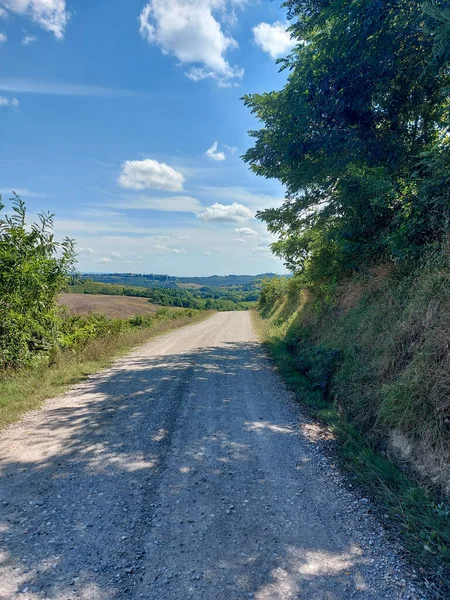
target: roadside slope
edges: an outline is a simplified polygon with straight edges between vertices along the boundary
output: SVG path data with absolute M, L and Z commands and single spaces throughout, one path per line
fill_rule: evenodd
M 409 581 L 403 565 L 368 512 L 368 503 L 344 490 L 338 474 L 314 446 L 296 403 L 283 387 L 252 330 L 248 313 L 220 313 L 197 325 L 159 337 L 59 398 L 48 401 L 41 411 L 28 414 L 22 422 L 5 430 L 0 437 L 0 499 L 3 503 L 0 524 L 3 555 L 0 571 L 3 598 L 52 599 L 82 598 L 95 600 L 133 598 L 180 600 L 186 598 L 228 600 L 252 599 L 340 599 L 353 597 L 380 599 L 423 598 Z

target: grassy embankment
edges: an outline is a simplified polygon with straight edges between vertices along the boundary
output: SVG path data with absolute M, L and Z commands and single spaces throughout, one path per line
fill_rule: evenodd
M 42 355 L 33 367 L 23 369 L 17 372 L 0 375 L 0 429 L 18 420 L 26 412 L 38 408 L 44 400 L 63 392 L 70 386 L 85 379 L 87 376 L 111 365 L 114 360 L 154 337 L 178 328 L 197 323 L 211 315 L 211 312 L 188 310 L 169 311 L 167 309 L 152 317 L 143 317 L 143 323 L 139 324 L 139 316 L 128 321 L 101 319 L 97 333 L 87 339 L 83 338 L 80 343 L 72 343 L 68 349 L 52 352 L 51 356 Z M 95 317 L 85 319 L 84 329 L 80 327 L 76 334 L 91 327 Z
M 330 428 L 338 440 L 336 447 L 341 463 L 375 502 L 392 533 L 401 539 L 406 552 L 438 598 L 448 598 L 450 593 L 450 507 L 445 492 L 449 493 L 450 419 L 450 276 L 448 269 L 429 266 L 407 276 L 389 268 L 380 268 L 325 289 L 303 289 L 296 279 L 275 284 L 264 294 L 257 325 L 284 379 L 312 415 Z

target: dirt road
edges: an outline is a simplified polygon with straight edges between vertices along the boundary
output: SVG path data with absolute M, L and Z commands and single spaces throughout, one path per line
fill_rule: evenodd
M 231 600 L 345 599 L 349 598 L 382 599 L 424 598 L 413 585 L 396 553 L 382 537 L 381 527 L 372 519 L 368 502 L 345 489 L 337 472 L 309 438 L 313 428 L 303 421 L 299 408 L 285 390 L 253 333 L 248 313 L 221 313 L 202 323 L 160 337 L 61 397 L 48 401 L 42 410 L 28 415 L 22 422 L 0 433 L 0 548 L 0 598 L 64 600 L 68 599 Z

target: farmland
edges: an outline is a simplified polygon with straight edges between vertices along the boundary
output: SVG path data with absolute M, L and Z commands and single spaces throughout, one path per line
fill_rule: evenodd
M 142 315 L 155 314 L 162 307 L 151 303 L 145 298 L 122 296 L 115 296 L 84 294 L 71 294 L 63 293 L 59 299 L 59 305 L 63 306 L 67 306 L 71 315 L 84 315 L 96 313 L 100 313 L 110 318 L 129 318 L 138 315 Z

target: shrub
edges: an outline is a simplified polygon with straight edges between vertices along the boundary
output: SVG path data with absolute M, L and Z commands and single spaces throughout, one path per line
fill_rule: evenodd
M 0 369 L 15 369 L 30 363 L 40 350 L 48 350 L 58 345 L 61 327 L 61 321 L 55 301 L 65 285 L 67 275 L 73 266 L 74 258 L 73 242 L 67 238 L 61 243 L 55 242 L 53 232 L 53 214 L 40 214 L 38 222 L 27 226 L 25 204 L 15 193 L 12 199 L 12 216 L 7 215 L 0 219 Z M 0 198 L 0 211 L 4 208 Z

